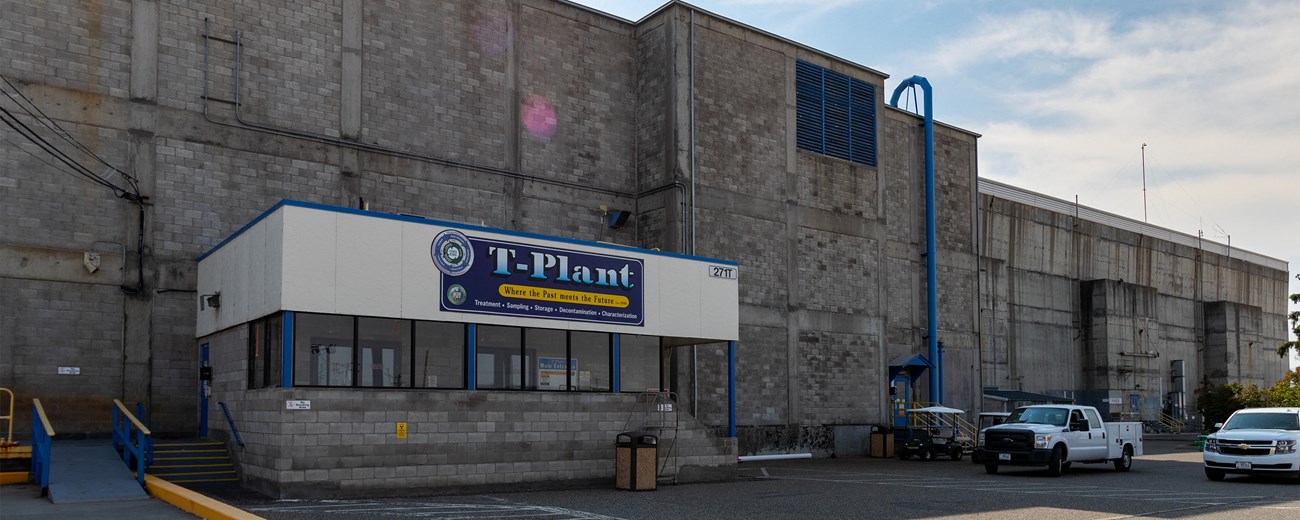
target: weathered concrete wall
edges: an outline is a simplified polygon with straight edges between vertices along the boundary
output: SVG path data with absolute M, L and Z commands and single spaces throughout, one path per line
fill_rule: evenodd
M 1195 420 L 1195 390 L 1204 384 L 1220 384 L 1231 381 L 1268 385 L 1285 373 L 1286 363 L 1273 352 L 1284 337 L 1286 272 L 1196 248 L 986 194 L 981 194 L 980 246 L 982 251 L 980 308 L 983 333 L 983 379 L 985 385 L 1067 396 L 1116 415 L 1133 413 L 1150 420 L 1163 410 Z M 1177 396 L 1171 365 L 1180 360 L 1185 368 L 1186 395 Z M 1172 405 L 1181 400 L 1183 411 Z

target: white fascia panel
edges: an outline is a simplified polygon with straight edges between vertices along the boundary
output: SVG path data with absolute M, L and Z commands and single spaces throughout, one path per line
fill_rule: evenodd
M 264 253 L 262 257 L 264 270 L 262 293 L 262 305 L 260 315 L 268 314 L 282 309 L 284 253 L 284 210 L 282 209 L 270 215 L 260 223 L 266 229 Z
M 287 310 L 306 312 L 336 313 L 334 282 L 336 278 L 336 222 L 338 213 L 286 206 L 282 210 L 284 215 L 283 308 Z
M 402 226 L 392 221 L 350 214 L 337 214 L 335 294 L 335 313 L 397 318 L 401 316 L 402 266 L 401 258 L 402 240 Z
M 433 238 L 445 228 L 419 223 L 405 222 L 401 224 L 402 236 L 401 268 L 404 276 L 402 282 L 402 317 L 410 319 L 425 320 L 439 320 L 438 304 L 441 293 L 440 272 L 432 260 L 431 251 Z
M 701 322 L 700 337 L 738 340 L 739 309 L 738 304 L 738 280 L 708 276 L 708 264 L 699 264 L 698 283 L 699 298 L 701 303 Z
M 701 301 L 696 293 L 699 289 L 699 275 L 705 273 L 706 266 L 695 261 L 684 260 L 663 259 L 654 263 L 661 267 L 654 270 L 654 277 L 647 276 L 648 283 L 654 284 L 661 293 L 658 311 L 660 325 L 652 329 L 652 334 L 661 336 L 700 337 Z

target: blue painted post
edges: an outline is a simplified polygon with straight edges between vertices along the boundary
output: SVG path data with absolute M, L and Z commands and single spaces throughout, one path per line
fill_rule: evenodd
M 476 390 L 476 324 L 468 324 L 467 345 L 466 374 L 467 390 L 472 392 Z
M 620 343 L 621 335 L 617 333 L 612 333 L 612 365 L 611 384 L 613 393 L 619 393 L 621 383 L 620 376 L 621 370 Z
M 294 311 L 284 311 L 283 315 L 282 326 L 281 388 L 293 388 L 294 347 Z
M 199 438 L 207 438 L 208 434 L 208 414 L 209 400 L 207 388 L 210 388 L 211 382 L 200 378 L 199 385 L 199 423 L 198 434 Z M 209 343 L 203 343 L 200 348 L 200 374 L 202 371 L 203 367 L 210 367 L 209 348 Z
M 927 310 L 928 324 L 927 337 L 929 349 L 929 359 L 933 362 L 938 360 L 937 328 L 937 289 L 935 199 L 933 118 L 932 89 L 927 79 L 921 76 L 914 76 L 898 84 L 894 92 L 890 104 L 897 108 L 900 95 L 905 89 L 915 86 L 920 87 L 923 91 L 926 182 L 926 252 L 928 301 Z M 942 371 L 941 364 L 929 372 L 930 397 L 938 403 L 943 404 L 938 374 Z
M 732 438 L 736 438 L 736 413 L 735 380 L 735 341 L 728 341 L 728 365 L 727 369 L 728 375 L 728 436 Z

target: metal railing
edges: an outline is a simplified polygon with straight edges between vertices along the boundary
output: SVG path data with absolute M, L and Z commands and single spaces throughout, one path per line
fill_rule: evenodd
M 1168 414 L 1161 412 L 1156 421 L 1167 431 L 1171 433 L 1182 433 L 1185 429 L 1185 423 Z
M 14 404 L 14 395 L 12 391 L 7 388 L 0 387 L 0 392 L 8 393 L 8 414 L 0 416 L 0 420 L 4 420 L 8 421 L 7 432 L 3 438 L 0 438 L 0 447 L 5 447 L 17 444 L 13 439 L 13 428 Z
M 230 428 L 231 433 L 237 444 L 241 448 L 245 446 L 232 418 L 227 406 L 223 401 L 219 401 L 218 404 L 222 410 L 225 418 Z
M 32 428 L 33 437 L 32 456 L 31 461 L 32 467 L 31 471 L 32 479 L 38 486 L 44 496 L 49 484 L 49 475 L 52 439 L 55 433 L 47 417 L 39 399 L 33 399 Z
M 137 481 L 143 488 L 146 463 L 146 453 L 152 451 L 151 431 L 144 425 L 120 401 L 114 398 L 112 415 L 113 431 L 113 444 L 115 448 L 121 450 L 123 461 L 130 468 L 134 459 L 134 463 Z

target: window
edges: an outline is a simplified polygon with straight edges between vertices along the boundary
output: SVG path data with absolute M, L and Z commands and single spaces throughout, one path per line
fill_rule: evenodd
M 434 388 L 465 388 L 466 326 L 460 323 L 449 323 L 420 321 L 415 323 L 414 342 L 414 383 L 415 387 Z
M 877 167 L 876 146 L 876 105 L 874 85 L 801 61 L 796 61 L 796 86 L 797 108 L 796 128 L 798 148 L 847 160 L 872 167 Z
M 294 381 L 296 385 L 319 386 L 352 386 L 354 370 L 354 318 L 350 316 L 338 316 L 300 313 L 295 319 L 294 348 Z
M 522 389 L 522 360 L 521 355 L 523 342 L 522 329 L 515 327 L 481 325 L 477 327 L 476 340 L 476 387 L 480 389 Z
M 525 369 L 526 389 L 556 391 L 568 390 L 568 384 L 572 362 L 567 356 L 567 331 L 559 330 L 529 328 L 525 330 Z
M 358 386 L 369 387 L 411 387 L 408 363 L 411 353 L 411 322 L 407 320 L 372 318 L 358 318 L 357 326 L 358 332 Z
M 660 339 L 657 337 L 629 335 L 621 335 L 620 340 L 620 392 L 634 392 L 655 391 L 661 388 L 660 376 L 661 372 Z
M 279 314 L 250 322 L 248 360 L 248 389 L 280 386 L 283 335 L 282 326 L 282 318 Z
M 570 370 L 574 378 L 572 382 L 573 390 L 586 391 L 612 391 L 611 384 L 610 356 L 611 350 L 610 334 L 605 333 L 574 331 L 570 333 L 570 357 L 574 365 Z

